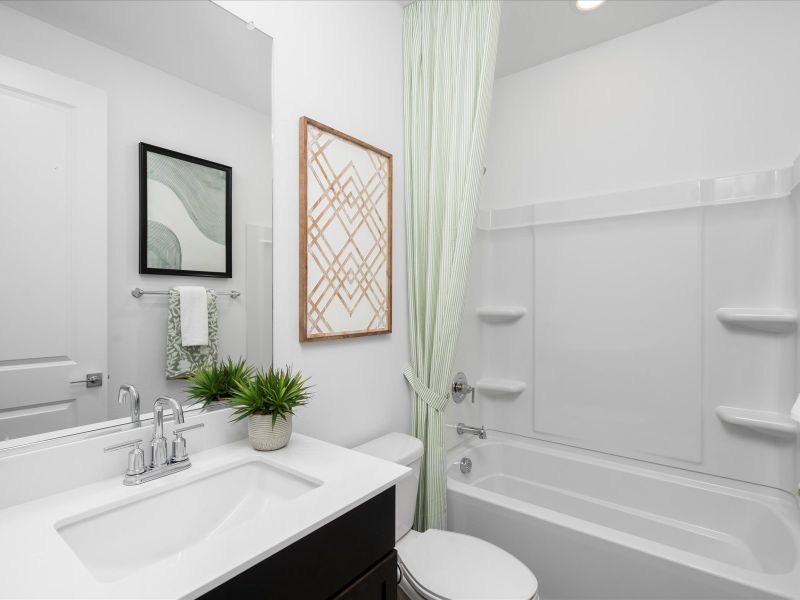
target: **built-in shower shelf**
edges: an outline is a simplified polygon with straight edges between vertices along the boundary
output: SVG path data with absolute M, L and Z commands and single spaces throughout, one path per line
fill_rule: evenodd
M 717 406 L 716 413 L 720 420 L 729 424 L 755 430 L 769 435 L 786 437 L 798 435 L 798 425 L 792 418 L 785 414 L 768 411 L 749 409 L 727 406 Z
M 506 323 L 516 321 L 526 314 L 526 308 L 522 306 L 482 306 L 477 309 L 478 317 L 482 320 L 489 323 Z
M 725 324 L 772 333 L 780 333 L 792 331 L 797 328 L 798 318 L 797 310 L 793 309 L 773 308 L 719 308 L 716 314 L 718 320 Z
M 520 394 L 524 391 L 526 386 L 525 382 L 521 381 L 492 378 L 486 378 L 477 381 L 475 386 L 478 391 L 490 396 L 512 396 Z
M 478 229 L 496 231 L 539 226 L 544 225 L 657 213 L 675 210 L 691 210 L 706 206 L 716 206 L 736 203 L 766 201 L 789 197 L 800 184 L 800 156 L 793 163 L 780 168 L 708 179 L 690 180 L 653 187 L 626 190 L 559 200 L 540 199 L 536 202 L 515 206 L 479 210 Z

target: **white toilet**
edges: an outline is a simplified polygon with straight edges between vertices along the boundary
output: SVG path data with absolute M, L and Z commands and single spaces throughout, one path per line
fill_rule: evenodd
M 391 433 L 354 448 L 358 451 L 412 468 L 412 475 L 401 481 L 396 488 L 396 545 L 402 577 L 399 592 L 411 600 L 537 600 L 538 583 L 533 573 L 518 559 L 495 545 L 472 536 L 446 531 L 432 529 L 422 533 L 411 530 L 413 521 L 423 448 L 422 443 L 414 437 L 400 433 Z

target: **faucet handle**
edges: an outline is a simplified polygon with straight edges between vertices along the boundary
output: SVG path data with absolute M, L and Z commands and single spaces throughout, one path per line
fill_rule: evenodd
M 134 476 L 139 475 L 145 472 L 145 462 L 143 449 L 139 448 L 139 444 L 144 440 L 141 439 L 125 442 L 106 447 L 104 448 L 104 452 L 108 452 L 130 447 L 132 448 L 128 455 L 128 465 L 126 475 Z
M 136 440 L 124 442 L 109 446 L 104 448 L 104 452 L 116 451 L 117 450 L 128 447 L 138 447 L 138 445 L 144 441 L 141 439 L 136 439 Z
M 458 372 L 453 381 L 451 387 L 451 397 L 455 403 L 459 403 L 463 401 L 467 394 L 471 394 L 471 401 L 474 405 L 475 399 L 475 388 L 468 383 L 467 376 L 462 372 Z
M 204 427 L 204 422 L 191 425 L 173 429 L 173 431 L 175 438 L 172 442 L 172 462 L 182 462 L 188 460 L 188 454 L 186 448 L 186 440 L 183 438 L 182 433 L 187 431 Z
M 195 424 L 173 429 L 173 433 L 178 436 L 184 432 L 195 429 L 202 428 L 204 427 L 204 423 L 197 423 Z

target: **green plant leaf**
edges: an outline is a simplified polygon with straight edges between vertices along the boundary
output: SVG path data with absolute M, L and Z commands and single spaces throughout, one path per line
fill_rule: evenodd
M 293 415 L 296 408 L 307 404 L 311 397 L 309 379 L 303 379 L 301 372 L 294 373 L 290 366 L 280 369 L 276 369 L 272 366 L 267 370 L 256 370 L 251 378 L 238 383 L 231 396 L 231 404 L 234 408 L 232 415 L 232 421 L 239 421 L 251 415 L 272 415 L 273 428 L 279 416 L 285 419 L 288 415 Z
M 241 358 L 234 362 L 229 356 L 226 360 L 200 370 L 188 379 L 189 386 L 185 389 L 190 399 L 197 403 L 202 403 L 205 408 L 217 401 L 230 399 L 240 384 L 249 381 L 253 376 L 253 368 L 247 365 L 245 361 Z

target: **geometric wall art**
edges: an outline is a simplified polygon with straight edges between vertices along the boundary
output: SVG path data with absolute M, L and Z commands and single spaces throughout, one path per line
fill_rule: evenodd
M 392 155 L 357 139 L 306 117 L 300 118 L 300 166 L 299 177 L 300 199 L 300 246 L 299 341 L 335 339 L 391 333 L 392 324 Z
M 139 150 L 140 226 L 139 273 L 153 274 L 222 277 L 232 277 L 231 211 L 232 199 L 232 168 L 227 166 L 140 142 Z

